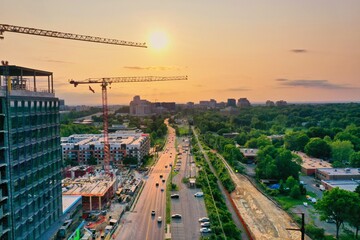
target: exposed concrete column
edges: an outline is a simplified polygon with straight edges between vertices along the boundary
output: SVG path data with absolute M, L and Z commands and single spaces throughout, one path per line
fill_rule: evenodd
M 53 80 L 53 74 L 51 74 L 51 93 L 54 93 Z
M 50 94 L 50 76 L 48 76 L 48 91 Z
M 99 210 L 102 210 L 102 207 L 101 196 L 99 196 Z
M 34 92 L 36 92 L 36 75 L 34 71 L 33 80 L 34 88 Z

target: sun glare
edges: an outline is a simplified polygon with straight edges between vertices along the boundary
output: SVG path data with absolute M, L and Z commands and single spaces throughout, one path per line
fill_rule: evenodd
M 160 50 L 165 49 L 168 43 L 168 39 L 165 33 L 163 32 L 153 32 L 150 36 L 150 47 L 156 49 L 156 50 Z

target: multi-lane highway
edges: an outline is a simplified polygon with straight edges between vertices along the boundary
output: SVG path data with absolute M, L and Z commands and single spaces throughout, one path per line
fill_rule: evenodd
M 165 211 L 166 203 L 166 182 L 168 179 L 171 169 L 168 164 L 173 163 L 176 154 L 175 143 L 175 130 L 166 123 L 168 126 L 168 137 L 164 149 L 156 163 L 150 171 L 144 187 L 133 211 L 126 213 L 123 219 L 123 225 L 121 230 L 115 239 L 121 240 L 124 239 L 142 239 L 147 240 L 164 239 L 164 230 L 166 223 L 166 215 Z M 155 210 L 155 214 L 153 217 L 150 213 Z M 158 219 L 160 216 L 162 220 L 159 224 Z M 163 178 L 159 178 L 161 174 Z M 161 181 L 165 178 L 165 182 Z
M 183 177 L 195 177 L 196 173 L 196 168 L 195 163 L 193 163 L 192 157 L 188 151 L 182 151 L 183 147 L 180 145 L 184 145 L 184 141 L 180 140 L 179 153 L 178 158 L 177 165 L 179 169 L 179 173 L 173 179 L 173 183 L 177 184 L 179 191 L 173 191 L 172 194 L 176 193 L 179 194 L 179 199 L 171 199 L 171 214 L 181 214 L 183 218 L 179 219 L 173 219 L 171 225 L 171 238 L 175 240 L 200 239 L 200 224 L 198 221 L 199 218 L 207 216 L 206 209 L 203 197 L 198 198 L 194 196 L 195 193 L 201 191 L 201 189 L 192 188 L 188 188 L 188 186 L 182 183 Z

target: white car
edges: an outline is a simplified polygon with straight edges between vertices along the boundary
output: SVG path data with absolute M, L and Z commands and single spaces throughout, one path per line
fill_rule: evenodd
M 209 218 L 205 217 L 201 217 L 203 218 L 199 218 L 199 222 L 209 222 Z
M 200 231 L 202 233 L 207 233 L 211 232 L 211 229 L 209 228 L 201 228 Z
M 162 221 L 162 217 L 160 215 L 157 220 L 158 223 L 161 223 Z
M 204 193 L 202 192 L 198 192 L 193 195 L 196 197 L 200 197 L 204 196 Z
M 204 222 L 202 223 L 201 224 L 202 229 L 203 228 L 208 227 L 210 227 L 210 222 Z

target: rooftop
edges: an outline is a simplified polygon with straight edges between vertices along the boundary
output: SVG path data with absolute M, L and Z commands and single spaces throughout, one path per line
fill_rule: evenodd
M 330 175 L 359 175 L 360 177 L 360 168 L 321 168 L 323 169 L 319 169 L 319 171 L 324 172 Z
M 258 151 L 258 149 L 248 148 L 240 148 L 240 150 L 243 154 L 245 157 L 250 156 L 256 156 Z
M 107 176 L 100 176 L 96 177 L 88 177 L 80 178 L 73 180 L 69 178 L 64 179 L 62 180 L 63 190 L 63 195 L 70 195 L 93 196 L 104 196 L 107 191 L 113 186 L 115 182 L 115 178 L 113 179 Z
M 360 185 L 360 181 L 358 179 L 357 181 L 351 180 L 321 180 L 330 186 L 332 188 L 339 187 L 341 189 L 354 192 L 357 186 Z
M 295 154 L 297 154 L 301 158 L 303 162 L 302 162 L 301 166 L 306 169 L 311 169 L 328 168 L 332 168 L 332 165 L 328 162 L 321 159 L 315 158 L 310 157 L 305 154 L 306 153 L 299 152 L 295 152 Z

